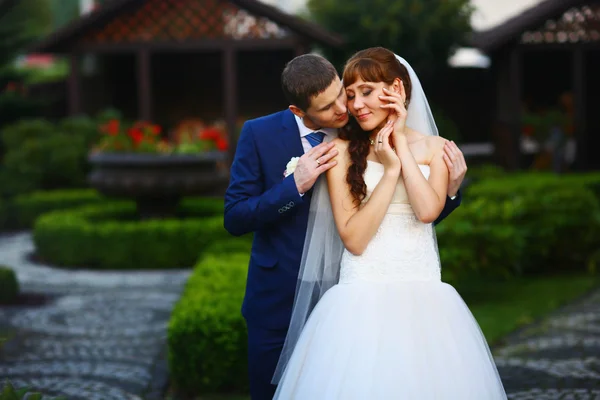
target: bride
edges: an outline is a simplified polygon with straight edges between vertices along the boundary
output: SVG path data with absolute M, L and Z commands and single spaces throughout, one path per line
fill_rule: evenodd
M 311 205 L 311 213 L 290 328 L 273 381 L 278 386 L 275 399 L 315 400 L 319 399 L 484 400 L 507 399 L 486 341 L 470 311 L 453 287 L 442 282 L 438 252 L 432 224 L 443 208 L 446 197 L 448 171 L 442 158 L 445 140 L 439 136 L 433 117 L 417 76 L 407 62 L 384 48 L 370 48 L 357 53 L 346 63 L 343 80 L 348 99 L 348 109 L 354 119 L 335 141 L 339 151 L 338 162 L 316 186 Z

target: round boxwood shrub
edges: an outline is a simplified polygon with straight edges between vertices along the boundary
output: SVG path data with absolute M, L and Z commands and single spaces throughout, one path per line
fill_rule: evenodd
M 14 302 L 17 297 L 19 293 L 19 286 L 15 272 L 11 269 L 5 266 L 0 266 L 0 304 L 8 304 Z
M 69 210 L 58 211 L 42 215 L 35 223 L 33 234 L 38 256 L 46 262 L 67 267 L 80 267 L 104 269 L 148 269 L 181 268 L 192 266 L 207 245 L 218 239 L 230 237 L 223 227 L 223 215 L 215 215 L 220 200 L 201 199 L 184 202 L 181 208 L 185 216 L 186 208 L 195 211 L 192 217 L 155 220 L 138 220 L 134 202 L 110 202 Z

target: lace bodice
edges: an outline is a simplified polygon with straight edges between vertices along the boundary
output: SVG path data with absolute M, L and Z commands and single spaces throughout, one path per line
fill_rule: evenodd
M 356 256 L 345 250 L 342 259 L 340 277 L 341 284 L 359 281 L 379 282 L 402 281 L 422 281 L 441 280 L 440 264 L 435 237 L 432 224 L 425 224 L 419 221 L 415 215 L 409 202 L 407 193 L 401 178 L 397 185 L 392 201 L 382 222 L 377 232 L 361 256 Z M 367 189 L 367 195 L 364 201 L 368 200 L 383 175 L 384 169 L 383 165 L 369 160 L 364 176 Z M 429 165 L 418 165 L 425 177 L 429 178 Z

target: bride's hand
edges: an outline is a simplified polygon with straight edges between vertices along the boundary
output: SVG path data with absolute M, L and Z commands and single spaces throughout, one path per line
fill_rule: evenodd
M 393 121 L 394 128 L 392 137 L 396 147 L 398 146 L 398 141 L 405 133 L 407 114 L 407 108 L 406 95 L 402 81 L 400 84 L 400 91 L 399 93 L 383 88 L 383 90 L 385 95 L 379 96 L 381 100 L 390 102 L 388 104 L 380 105 L 381 108 L 389 110 L 388 122 Z
M 393 133 L 394 127 L 393 123 L 389 122 L 378 132 L 374 145 L 375 154 L 388 172 L 396 174 L 400 174 L 401 164 L 400 159 L 396 153 L 392 148 L 390 144 L 390 135 Z

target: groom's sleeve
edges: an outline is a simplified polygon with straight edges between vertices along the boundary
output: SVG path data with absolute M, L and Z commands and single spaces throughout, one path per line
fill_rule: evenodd
M 438 224 L 449 215 L 460 205 L 462 200 L 462 196 L 460 190 L 457 193 L 456 197 L 453 200 L 449 197 L 447 197 L 445 205 L 439 217 L 435 220 L 434 225 Z
M 264 191 L 264 178 L 252 128 L 252 124 L 246 121 L 242 130 L 230 172 L 230 183 L 225 195 L 224 225 L 226 230 L 233 235 L 237 236 L 262 229 L 263 227 L 289 215 L 303 200 L 298 192 L 293 175 L 283 178 L 281 182 Z

